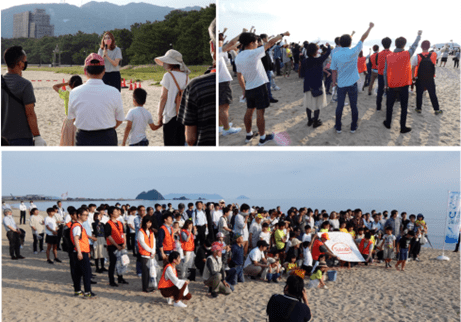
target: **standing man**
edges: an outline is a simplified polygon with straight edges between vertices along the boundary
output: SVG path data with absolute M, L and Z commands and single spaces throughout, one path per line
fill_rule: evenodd
M 164 224 L 160 227 L 158 235 L 158 244 L 159 252 L 158 252 L 160 259 L 162 259 L 165 267 L 168 263 L 168 256 L 174 251 L 175 247 L 175 241 L 173 235 L 178 231 L 172 226 L 173 222 L 173 214 L 167 211 L 163 216 L 163 220 Z
M 379 52 L 377 56 L 378 60 L 378 89 L 376 102 L 377 106 L 377 110 L 380 111 L 381 109 L 382 99 L 384 92 L 384 71 L 386 59 L 387 56 L 392 53 L 389 49 L 391 44 L 392 44 L 392 40 L 388 37 L 382 39 L 382 44 L 384 48 L 381 52 Z
M 44 219 L 39 213 L 38 209 L 35 208 L 32 212 L 32 217 L 31 215 L 29 224 L 31 228 L 33 237 L 33 250 L 34 254 L 38 254 L 37 248 L 37 244 L 39 244 L 40 252 L 44 252 L 43 246 L 44 238 Z
M 192 216 L 192 219 L 193 223 L 197 230 L 197 234 L 195 242 L 195 248 L 198 249 L 198 246 L 203 244 L 206 238 L 207 219 L 206 216 L 205 211 L 201 208 L 203 208 L 203 204 L 201 201 L 197 201 L 196 204 L 196 208 Z
M 269 53 L 270 49 L 267 49 L 265 52 L 266 54 L 261 60 L 263 64 L 269 82 L 267 84 L 268 91 L 269 95 L 270 103 L 276 103 L 279 101 L 275 99 L 274 99 L 272 95 L 271 87 L 272 81 L 272 69 L 273 63 Z M 262 46 L 268 42 L 268 38 L 267 34 L 261 34 L 260 37 L 262 41 L 263 42 L 259 45 Z M 298 58 L 299 60 L 299 55 Z
M 21 200 L 19 207 L 20 213 L 20 224 L 25 224 L 26 220 L 26 212 L 27 208 L 23 201 Z
M 434 77 L 435 79 L 435 69 L 437 57 L 436 52 L 429 53 L 430 43 L 427 39 L 421 43 L 422 52 L 423 53 L 419 54 L 412 59 L 412 64 L 415 68 L 414 78 L 416 79 L 416 107 L 415 111 L 418 113 L 422 112 L 421 108 L 422 106 L 422 97 L 425 89 L 428 91 L 433 108 L 436 115 L 442 114 L 443 112 L 439 107 L 436 91 Z
M 40 135 L 37 119 L 34 108 L 36 100 L 31 82 L 22 77 L 22 71 L 26 70 L 27 66 L 27 57 L 25 52 L 21 46 L 12 46 L 4 51 L 4 60 L 8 68 L 8 73 L 2 79 L 2 110 L 1 117 L 2 123 L 1 127 L 2 137 L 6 138 L 10 146 L 46 146 L 46 143 Z
M 69 97 L 69 103 L 68 118 L 75 120 L 74 125 L 77 127 L 76 140 L 76 146 L 118 146 L 117 134 L 115 130 L 125 119 L 124 114 L 121 93 L 114 87 L 105 84 L 102 80 L 105 73 L 104 59 L 97 54 L 93 53 L 85 59 L 85 71 L 88 79 L 86 83 L 72 90 Z
M 114 252 L 117 250 L 120 251 L 126 248 L 126 242 L 125 235 L 123 231 L 123 224 L 116 219 L 120 216 L 120 212 L 119 208 L 110 206 L 108 209 L 108 213 L 111 219 L 105 224 L 104 231 L 105 235 L 107 244 L 107 251 L 109 255 L 109 261 L 110 261 L 108 273 L 109 280 L 110 286 L 118 287 L 118 285 L 115 281 L 114 276 L 117 258 Z M 122 275 L 118 275 L 118 283 L 125 284 L 129 283 L 124 279 Z
M 358 121 L 357 96 L 358 95 L 357 82 L 360 78 L 358 73 L 357 62 L 359 53 L 362 51 L 363 43 L 367 38 L 374 25 L 371 21 L 369 27 L 363 35 L 358 43 L 354 48 L 350 49 L 352 38 L 350 35 L 346 34 L 340 37 L 340 42 L 341 48 L 332 55 L 332 60 L 330 69 L 332 70 L 332 86 L 338 85 L 338 102 L 336 110 L 336 123 L 335 128 L 337 133 L 341 134 L 341 119 L 346 96 L 348 94 L 351 107 L 352 118 L 351 133 L 355 133 L 358 127 L 357 123 Z
M 9 245 L 10 255 L 12 260 L 22 259 L 26 258 L 20 255 L 20 235 L 21 233 L 16 224 L 13 218 L 11 209 L 4 209 L 4 215 L 3 224 L 7 233 L 7 237 L 9 241 Z
M 371 69 L 371 77 L 370 82 L 368 86 L 368 95 L 372 95 L 372 91 L 375 80 L 378 76 L 378 57 L 379 47 L 378 45 L 374 45 L 373 47 L 373 51 L 374 53 L 370 56 L 369 60 L 371 63 L 372 68 Z
M 246 256 L 248 252 L 248 239 L 249 237 L 247 221 L 248 221 L 248 217 L 250 213 L 250 209 L 249 205 L 245 204 L 242 204 L 240 208 L 240 213 L 236 214 L 233 230 L 234 235 L 239 234 L 243 236 L 244 255 Z
M 406 127 L 406 123 L 408 104 L 408 86 L 412 84 L 411 65 L 410 61 L 412 56 L 416 50 L 421 37 L 422 31 L 418 31 L 418 36 L 408 51 L 403 50 L 406 44 L 406 40 L 404 37 L 400 37 L 395 40 L 396 48 L 393 53 L 389 54 L 386 58 L 384 73 L 385 88 L 387 95 L 386 103 L 387 107 L 386 115 L 386 119 L 383 123 L 386 128 L 390 129 L 391 127 L 393 108 L 394 103 L 398 94 L 400 97 L 401 112 L 400 125 L 400 133 L 407 133 L 411 131 L 411 128 Z

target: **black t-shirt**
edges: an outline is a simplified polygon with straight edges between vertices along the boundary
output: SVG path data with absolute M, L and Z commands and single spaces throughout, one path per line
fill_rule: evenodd
M 408 237 L 404 236 L 400 238 L 399 243 L 400 249 L 408 249 L 411 241 L 411 238 L 406 238 Z
M 311 320 L 311 312 L 308 306 L 294 298 L 283 295 L 278 294 L 274 294 L 270 299 L 268 303 L 266 311 L 269 317 L 269 322 L 279 322 L 283 321 L 296 322 L 306 322 Z M 289 315 L 288 314 L 293 302 L 297 303 Z

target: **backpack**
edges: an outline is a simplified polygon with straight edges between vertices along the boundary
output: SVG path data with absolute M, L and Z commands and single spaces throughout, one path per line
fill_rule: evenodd
M 422 58 L 419 64 L 417 78 L 421 80 L 429 80 L 434 78 L 435 72 L 435 66 L 432 61 L 431 58 L 432 54 L 425 56 L 421 54 L 418 55 Z
M 62 238 L 62 247 L 63 251 L 71 253 L 74 247 L 70 237 L 71 228 L 68 228 L 63 231 Z
M 179 110 L 184 90 L 180 88 L 177 81 L 172 72 L 169 72 L 169 73 L 172 77 L 177 87 L 178 91 L 178 92 L 175 98 L 176 114 L 177 115 L 179 114 Z M 186 86 L 188 82 L 188 75 L 186 75 Z

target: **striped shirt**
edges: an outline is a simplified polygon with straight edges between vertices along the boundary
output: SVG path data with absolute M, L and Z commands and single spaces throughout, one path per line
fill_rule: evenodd
M 216 146 L 216 73 L 210 73 L 193 79 L 184 90 L 178 116 L 178 121 L 186 126 L 197 126 L 197 140 L 195 145 L 200 146 Z

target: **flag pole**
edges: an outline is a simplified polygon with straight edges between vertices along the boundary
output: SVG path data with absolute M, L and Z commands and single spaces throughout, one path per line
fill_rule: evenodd
M 444 238 L 442 251 L 442 255 L 439 256 L 435 259 L 443 261 L 448 261 L 450 260 L 449 257 L 445 256 L 444 253 L 446 237 L 446 232 L 448 216 L 448 208 L 450 197 L 450 191 L 448 191 L 447 209 L 446 214 L 446 218 L 445 222 L 444 233 L 443 238 Z

